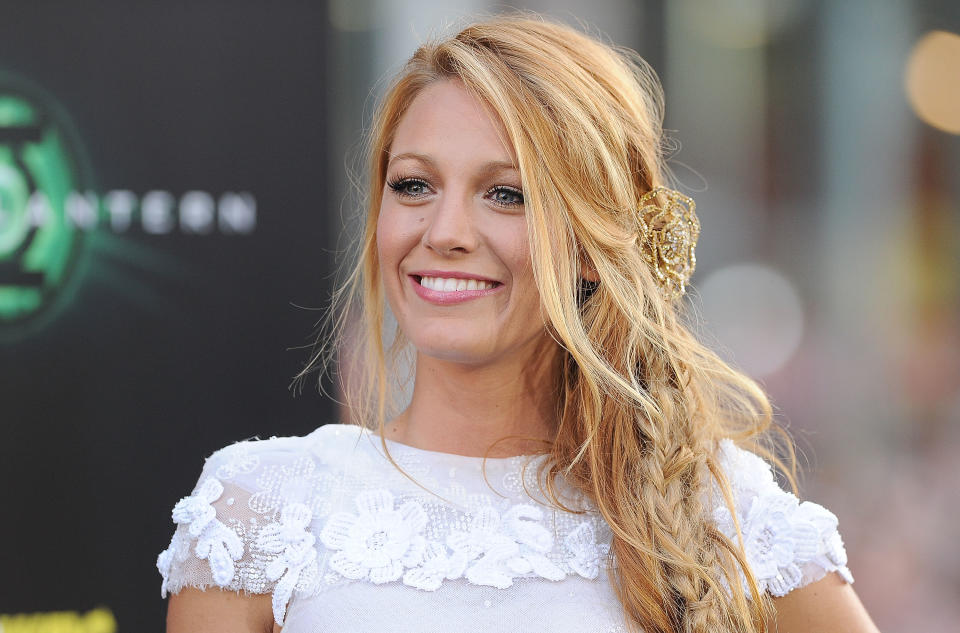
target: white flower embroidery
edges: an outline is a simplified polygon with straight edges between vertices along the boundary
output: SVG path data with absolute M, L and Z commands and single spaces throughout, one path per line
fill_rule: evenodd
M 199 537 L 206 528 L 216 518 L 216 510 L 212 505 L 223 493 L 224 489 L 222 484 L 215 478 L 210 478 L 202 483 L 193 495 L 182 498 L 175 506 L 172 512 L 173 521 L 179 525 L 186 525 L 189 532 L 193 537 Z
M 474 584 L 493 586 L 502 589 L 512 585 L 514 576 L 532 573 L 551 580 L 562 580 L 566 574 L 544 555 L 553 548 L 553 538 L 550 532 L 538 523 L 543 516 L 539 508 L 525 504 L 519 504 L 510 508 L 502 517 L 498 511 L 491 507 L 482 507 L 474 514 L 469 531 L 452 531 L 445 541 L 452 551 L 451 565 L 458 568 L 463 561 L 474 561 L 465 571 L 464 576 Z
M 792 497 L 771 498 L 757 497 L 753 501 L 747 514 L 743 519 L 742 530 L 746 557 L 751 563 L 753 572 L 759 581 L 765 584 L 768 590 L 774 595 L 782 595 L 788 592 L 791 587 L 799 585 L 803 574 L 795 562 L 802 553 L 796 552 L 798 543 L 794 536 L 794 526 L 791 518 L 796 508 L 796 499 Z M 812 530 L 812 540 L 815 541 L 818 535 L 816 529 L 800 523 L 797 528 Z
M 288 503 L 301 503 L 307 505 L 314 517 L 326 516 L 331 510 L 331 493 L 337 482 L 336 477 L 327 472 L 318 472 L 314 460 L 305 455 L 287 464 L 265 466 L 257 479 L 257 484 L 260 490 L 251 496 L 248 502 L 250 509 L 260 514 L 274 514 Z
M 603 558 L 606 553 L 606 549 L 598 544 L 594 527 L 590 522 L 584 521 L 564 538 L 564 546 L 571 556 L 567 562 L 571 569 L 584 578 L 589 579 L 596 579 L 603 564 Z
M 175 534 L 171 542 L 170 546 L 159 554 L 157 560 L 157 567 L 162 576 L 161 593 L 161 597 L 166 597 L 169 579 L 175 558 L 182 558 L 178 535 Z
M 823 573 L 835 571 L 850 582 L 854 581 L 846 565 L 846 554 L 838 533 L 836 517 L 822 506 L 809 502 L 800 503 L 794 495 L 783 490 L 776 484 L 769 465 L 756 455 L 738 448 L 727 439 L 721 442 L 721 461 L 726 472 L 731 472 L 746 559 L 762 591 L 767 591 L 774 596 L 782 596 L 810 581 L 803 571 L 811 563 Z M 735 520 L 722 500 L 713 511 L 717 528 L 736 544 L 737 540 Z M 716 484 L 713 490 L 714 498 L 723 499 Z
M 217 478 L 208 478 L 192 496 L 186 497 L 176 504 L 172 513 L 173 522 L 186 528 L 188 533 L 198 539 L 194 552 L 198 558 L 208 560 L 214 580 L 220 586 L 227 586 L 234 577 L 234 562 L 242 557 L 243 545 L 238 535 L 216 519 L 216 510 L 212 503 L 219 499 L 225 489 Z M 162 565 L 166 568 L 168 575 L 172 562 L 172 552 L 176 552 L 181 548 L 172 546 L 158 557 L 158 568 Z
M 426 591 L 434 591 L 440 587 L 444 579 L 455 579 L 463 575 L 467 561 L 464 556 L 448 557 L 448 550 L 444 544 L 436 542 L 428 542 L 425 550 L 423 563 L 418 567 L 408 570 L 403 577 L 403 583 L 409 586 Z
M 503 483 L 506 493 L 517 496 L 525 496 L 530 492 L 540 490 L 538 479 L 538 469 L 539 457 L 532 458 L 521 456 L 511 458 L 512 467 L 504 474 Z
M 395 468 L 385 473 L 380 483 L 382 487 L 389 489 L 398 489 L 409 483 L 408 475 L 430 489 L 436 489 L 439 485 L 438 481 L 431 473 L 430 466 L 419 456 L 402 453 L 393 457 L 403 472 Z
M 257 546 L 262 551 L 276 556 L 266 565 L 265 574 L 270 581 L 278 581 L 273 593 L 272 602 L 275 621 L 282 626 L 286 608 L 295 588 L 304 576 L 315 576 L 317 572 L 317 553 L 315 547 L 315 536 L 307 530 L 313 515 L 305 504 L 297 503 L 283 507 L 279 522 L 268 524 L 261 530 L 257 539 Z
M 385 489 L 361 492 L 354 501 L 358 511 L 357 515 L 342 512 L 331 516 L 320 535 L 321 540 L 328 548 L 337 551 L 330 559 L 330 567 L 349 579 L 368 579 L 377 584 L 398 580 L 403 573 L 404 568 L 415 567 L 421 563 L 426 547 L 426 540 L 422 534 L 428 522 L 428 517 L 418 502 L 408 501 L 394 509 L 394 495 Z
M 534 462 L 521 474 L 522 459 L 496 463 L 487 480 L 472 463 L 444 460 L 435 464 L 418 453 L 393 452 L 395 459 L 438 495 L 426 494 L 386 462 L 374 442 L 356 442 L 358 434 L 328 429 L 308 443 L 277 442 L 249 443 L 226 449 L 208 464 L 216 480 L 203 479 L 195 494 L 178 503 L 173 517 L 178 526 L 169 547 L 156 558 L 166 591 L 214 583 L 250 593 L 273 593 L 273 618 L 282 623 L 288 603 L 355 581 L 400 583 L 424 591 L 438 590 L 449 579 L 497 587 L 510 587 L 519 577 L 561 580 L 574 574 L 601 582 L 603 568 L 617 563 L 609 554 L 610 528 L 584 493 L 561 486 L 557 491 L 565 507 L 586 511 L 584 515 L 545 508 Z M 793 496 L 779 489 L 767 464 L 760 458 L 724 440 L 718 457 L 732 487 L 734 508 L 731 516 L 716 488 L 703 490 L 704 506 L 712 510 L 719 529 L 736 541 L 733 516 L 739 517 L 748 550 L 747 564 L 756 573 L 762 590 L 778 594 L 836 571 L 851 581 L 835 517 L 819 505 L 784 501 Z M 354 490 L 369 490 L 355 498 Z
M 243 545 L 237 534 L 218 521 L 211 524 L 198 541 L 195 550 L 198 558 L 208 560 L 214 580 L 219 586 L 227 586 L 233 578 L 235 570 L 234 562 L 242 557 L 243 551 Z
M 795 536 L 798 541 L 798 563 L 811 562 L 823 570 L 835 571 L 849 583 L 853 583 L 853 578 L 847 566 L 847 554 L 838 530 L 838 519 L 834 514 L 822 506 L 811 502 L 801 502 L 794 516 L 794 523 L 808 527 L 802 532 L 795 530 Z

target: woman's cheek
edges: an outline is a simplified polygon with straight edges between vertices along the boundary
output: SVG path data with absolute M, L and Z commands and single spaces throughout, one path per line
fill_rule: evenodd
M 398 256 L 399 246 L 397 242 L 401 235 L 398 231 L 397 220 L 396 214 L 391 212 L 388 208 L 383 208 L 379 214 L 376 234 L 378 253 L 384 274 L 387 272 L 386 268 L 388 264 L 396 264 L 398 261 Z
M 381 254 L 391 253 L 396 258 L 401 259 L 407 253 L 414 248 L 419 241 L 419 232 L 424 224 L 422 213 L 418 213 L 404 208 L 396 208 L 385 202 L 378 217 L 377 234 L 377 241 Z
M 390 224 L 392 219 L 386 214 L 381 212 L 378 222 L 376 237 L 376 242 L 381 278 L 389 297 L 394 291 L 395 280 L 398 276 L 399 265 L 398 250 L 396 243 L 396 234 Z
M 528 280 L 532 283 L 533 277 L 531 256 L 527 239 L 527 235 L 525 230 L 516 231 L 511 234 L 512 239 L 507 242 L 509 244 L 508 251 L 504 253 L 503 257 L 508 261 L 511 269 L 519 280 L 527 281 Z

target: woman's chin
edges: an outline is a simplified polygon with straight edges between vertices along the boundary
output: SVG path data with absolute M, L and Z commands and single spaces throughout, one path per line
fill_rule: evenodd
M 488 364 L 495 361 L 497 357 L 501 355 L 479 346 L 475 347 L 460 345 L 452 345 L 444 346 L 433 343 L 425 346 L 416 346 L 418 358 L 432 360 L 441 362 L 461 364 L 467 366 L 476 366 Z

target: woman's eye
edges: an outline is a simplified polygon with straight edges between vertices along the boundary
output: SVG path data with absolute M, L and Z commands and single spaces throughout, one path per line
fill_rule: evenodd
M 488 196 L 498 205 L 506 207 L 511 207 L 522 206 L 524 202 L 523 192 L 518 189 L 506 186 L 497 186 L 488 191 Z
M 387 183 L 391 190 L 404 197 L 419 197 L 429 192 L 429 186 L 425 181 L 414 178 L 402 178 L 391 180 Z

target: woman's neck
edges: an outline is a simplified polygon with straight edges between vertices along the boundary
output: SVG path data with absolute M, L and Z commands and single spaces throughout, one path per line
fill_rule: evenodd
M 541 452 L 556 433 L 558 347 L 549 339 L 532 353 L 515 355 L 484 366 L 471 366 L 418 355 L 413 395 L 408 409 L 385 425 L 384 435 L 389 439 L 422 449 L 471 456 L 503 457 Z

